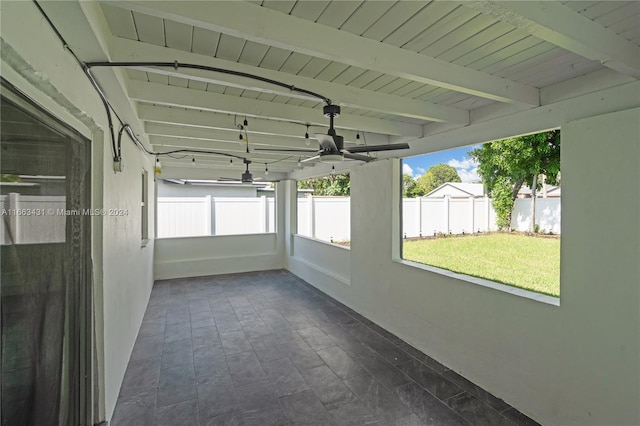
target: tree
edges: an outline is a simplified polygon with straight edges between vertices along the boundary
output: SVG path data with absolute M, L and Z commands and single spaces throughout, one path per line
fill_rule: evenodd
M 500 229 L 510 229 L 511 217 L 516 197 L 523 184 L 528 184 L 532 190 L 532 220 L 531 231 L 535 232 L 535 203 L 536 191 L 540 188 L 542 181 L 538 176 L 543 175 L 547 184 L 558 184 L 560 176 L 560 130 L 546 132 L 514 138 L 506 139 L 485 144 L 480 148 L 468 152 L 469 156 L 478 162 L 478 173 L 482 178 L 488 192 L 492 199 L 497 215 L 497 222 Z
M 424 189 L 423 189 L 411 175 L 407 174 L 403 174 L 402 178 L 403 194 L 403 198 L 414 198 L 419 197 L 425 195 Z
M 320 178 L 315 178 L 304 180 L 298 182 L 298 188 L 303 189 L 314 189 L 314 195 L 321 196 L 350 196 L 350 178 L 349 174 L 337 174 Z
M 455 168 L 446 164 L 442 163 L 431 166 L 424 175 L 420 176 L 417 180 L 419 185 L 421 186 L 425 194 L 429 193 L 441 185 L 447 182 L 461 182 L 461 179 Z

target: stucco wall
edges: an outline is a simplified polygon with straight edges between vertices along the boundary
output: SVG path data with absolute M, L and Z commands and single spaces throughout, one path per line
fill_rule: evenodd
M 154 190 L 152 162 L 127 140 L 123 140 L 124 172 L 115 174 L 112 170 L 106 115 L 102 103 L 75 61 L 59 42 L 32 2 L 11 2 L 1 2 L 2 30 L 2 76 L 39 103 L 50 112 L 92 140 L 92 208 L 128 209 L 128 216 L 92 217 L 92 251 L 94 296 L 95 302 L 98 381 L 99 419 L 110 418 L 114 408 L 124 374 L 146 306 L 153 282 L 153 202 L 150 206 L 149 217 L 151 242 L 142 248 L 141 235 L 140 181 L 143 168 L 149 173 L 149 197 L 153 200 Z M 81 13 L 77 5 L 71 5 L 74 13 Z
M 562 126 L 563 202 L 560 306 L 543 303 L 463 281 L 393 260 L 394 247 L 398 247 L 400 168 L 398 160 L 381 161 L 355 167 L 351 171 L 352 220 L 349 285 L 305 265 L 297 259 L 314 260 L 311 253 L 293 248 L 294 256 L 288 260 L 288 268 L 322 290 L 333 296 L 543 424 L 639 424 L 640 420 L 638 405 L 640 384 L 640 322 L 639 313 L 640 291 L 640 171 L 638 108 L 567 123 Z M 593 193 L 603 194 L 607 202 L 593 199 Z

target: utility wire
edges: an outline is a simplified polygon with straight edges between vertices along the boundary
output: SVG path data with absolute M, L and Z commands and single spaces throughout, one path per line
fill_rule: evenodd
M 149 66 L 197 69 L 245 77 L 265 82 L 297 92 L 309 95 L 320 99 L 329 105 L 332 103 L 330 99 L 317 93 L 274 80 L 248 73 L 201 65 L 172 62 L 94 62 L 86 63 L 81 60 L 70 47 L 37 0 L 33 0 L 33 2 L 66 50 L 72 55 L 99 96 L 105 109 L 108 123 L 113 157 L 113 161 L 121 161 L 121 154 L 122 135 L 126 132 L 127 136 L 146 154 L 154 156 L 168 155 L 180 153 L 191 154 L 201 154 L 216 155 L 245 160 L 248 160 L 244 157 L 232 154 L 215 151 L 188 149 L 183 149 L 161 152 L 155 152 L 147 149 L 134 133 L 130 125 L 124 122 L 113 107 L 90 71 L 91 67 L 140 67 Z M 116 116 L 120 124 L 117 141 L 115 135 L 112 113 Z M 263 164 L 272 164 L 291 158 L 291 156 Z M 245 136 L 248 140 L 247 132 L 245 128 Z

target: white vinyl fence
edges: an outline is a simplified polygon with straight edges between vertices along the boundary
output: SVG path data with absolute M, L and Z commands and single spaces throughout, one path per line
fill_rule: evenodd
M 157 224 L 158 238 L 218 235 L 231 235 L 275 232 L 275 199 L 266 197 L 206 197 L 157 197 Z
M 298 198 L 297 211 L 298 220 L 297 225 L 297 233 L 306 236 L 326 241 L 332 241 L 337 242 L 350 240 L 350 197 L 311 197 Z
M 0 210 L 2 214 L 0 222 L 0 245 L 25 244 L 37 244 L 60 243 L 65 242 L 66 222 L 66 216 L 65 212 L 66 202 L 66 196 L 47 196 L 21 195 L 17 193 L 0 196 Z
M 496 214 L 489 198 L 456 198 L 446 197 L 442 198 L 403 198 L 403 237 L 431 236 L 439 233 L 454 234 L 497 231 Z M 350 239 L 350 197 L 306 197 L 298 199 L 298 234 L 328 241 L 344 241 Z M 560 234 L 560 198 L 537 198 L 536 203 L 536 222 L 542 232 Z M 530 223 L 530 199 L 516 199 L 512 219 L 512 228 L 518 231 L 528 231 Z

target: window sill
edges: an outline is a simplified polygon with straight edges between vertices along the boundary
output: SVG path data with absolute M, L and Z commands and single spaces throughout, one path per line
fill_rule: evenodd
M 555 297 L 509 286 L 492 281 L 463 274 L 423 264 L 402 259 L 394 259 L 394 262 L 411 267 L 412 267 L 464 281 L 510 294 L 555 306 L 560 306 L 560 299 Z
M 345 250 L 350 250 L 350 247 L 341 245 L 336 243 L 333 243 L 328 241 L 315 238 L 300 234 L 293 234 L 297 237 L 320 243 L 327 245 Z

